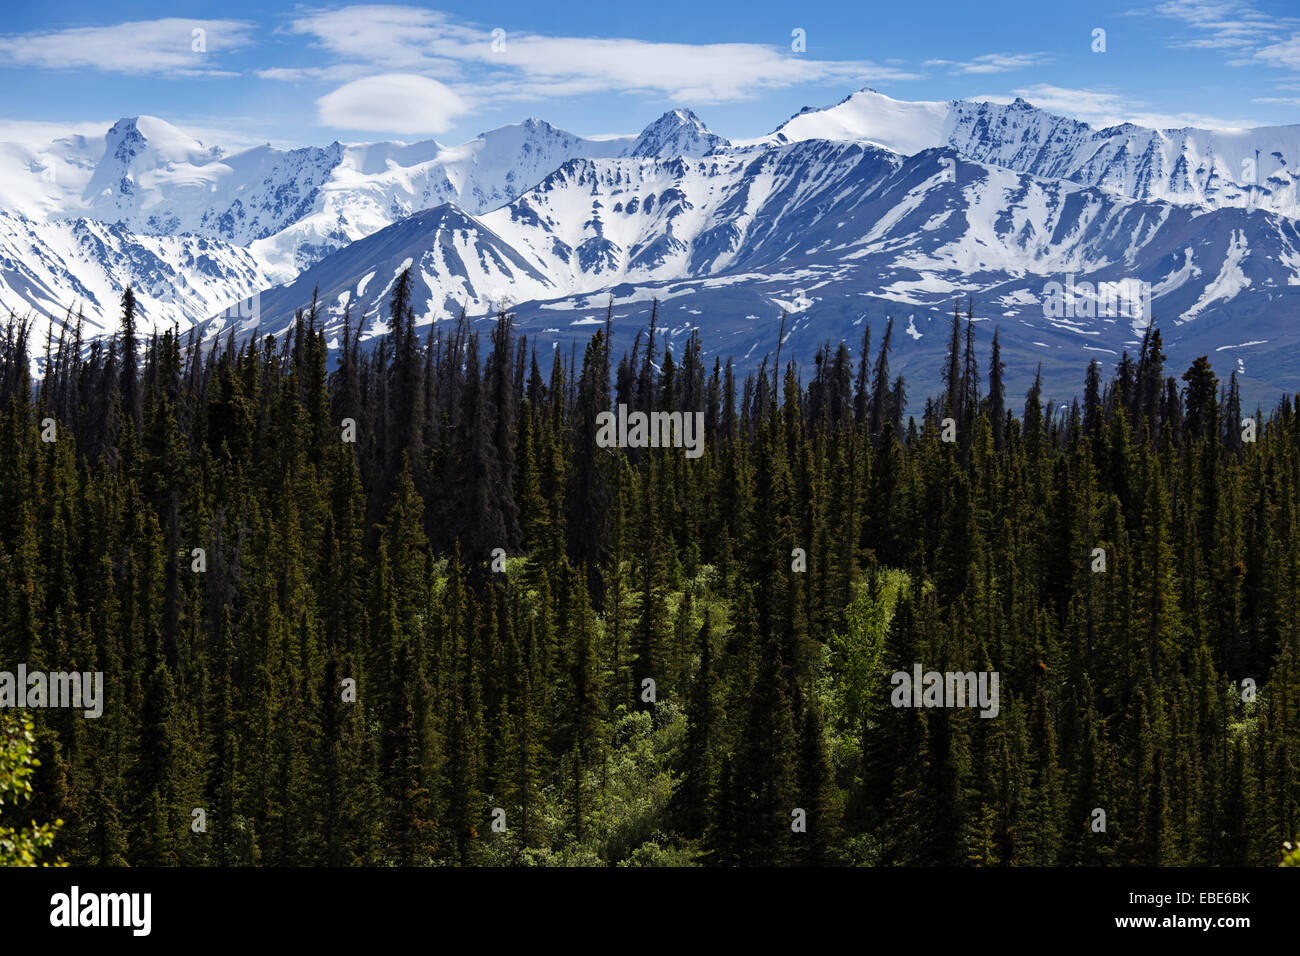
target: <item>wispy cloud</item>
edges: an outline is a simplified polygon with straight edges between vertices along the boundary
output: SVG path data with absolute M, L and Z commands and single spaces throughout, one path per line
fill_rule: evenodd
M 1172 114 L 1153 111 L 1143 102 L 1112 91 L 1066 88 L 1045 83 L 1013 90 L 1013 94 L 1046 111 L 1076 118 L 1096 128 L 1104 128 L 1129 123 L 1154 129 L 1177 129 L 1188 127 L 1211 129 L 1238 129 L 1261 125 L 1249 119 L 1218 117 L 1193 113 Z M 996 95 L 970 97 L 974 99 L 1005 103 L 1010 98 Z
M 1256 51 L 1255 59 L 1263 61 L 1271 65 L 1292 69 L 1300 69 L 1300 32 L 1296 32 L 1286 39 L 1276 41 L 1267 45 Z
M 285 82 L 347 82 L 370 74 L 368 68 L 360 64 L 349 63 L 323 67 L 267 67 L 253 71 L 261 79 Z
M 680 102 L 713 103 L 753 98 L 768 89 L 818 83 L 856 84 L 920 78 L 920 74 L 873 62 L 816 60 L 780 47 L 746 43 L 697 44 L 654 42 L 625 38 L 551 36 L 459 22 L 440 12 L 406 7 L 367 5 L 309 14 L 292 20 L 286 30 L 306 36 L 344 63 L 390 72 L 418 73 L 443 80 L 467 97 L 523 100 L 615 92 L 664 96 Z M 303 78 L 304 74 L 272 74 L 272 78 Z M 465 82 L 467 70 L 472 73 L 473 83 Z
M 254 25 L 243 21 L 166 18 L 94 27 L 83 27 L 0 36 L 0 65 L 52 69 L 86 69 L 134 75 L 159 75 L 176 77 L 230 74 L 218 66 L 216 56 L 249 44 Z
M 1037 52 L 1021 54 L 988 54 L 964 61 L 934 59 L 923 62 L 922 66 L 928 68 L 936 67 L 945 68 L 952 74 L 990 74 L 1010 71 L 1051 62 L 1050 54 Z
M 1172 46 L 1187 49 L 1217 50 L 1229 56 L 1228 65 L 1243 66 L 1260 62 L 1277 67 L 1300 68 L 1300 17 L 1276 15 L 1262 11 L 1249 0 L 1166 0 L 1149 10 L 1133 11 L 1134 14 L 1155 15 L 1180 22 L 1184 29 L 1169 39 Z
M 175 117 L 161 119 L 181 133 L 206 146 L 216 145 L 230 151 L 268 143 L 285 148 L 293 148 L 298 143 L 279 137 L 277 125 L 266 120 L 248 116 L 190 117 L 183 120 Z M 92 141 L 102 141 L 106 133 L 119 117 L 105 116 L 95 120 L 71 122 L 24 120 L 0 118 L 0 143 L 15 143 L 37 149 L 44 149 L 62 140 L 79 137 Z

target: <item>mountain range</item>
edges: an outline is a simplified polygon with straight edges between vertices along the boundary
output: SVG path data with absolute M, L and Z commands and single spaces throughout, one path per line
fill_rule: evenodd
M 613 314 L 616 352 L 630 345 L 658 300 L 657 325 L 669 342 L 699 328 L 706 351 L 752 369 L 780 343 L 785 356 L 808 362 L 824 342 L 858 348 L 865 321 L 878 344 L 888 316 L 894 317 L 892 365 L 928 391 L 947 340 L 954 299 L 971 300 L 979 338 L 998 330 L 1010 388 L 1023 389 L 1041 367 L 1049 395 L 1066 398 L 1079 390 L 1088 358 L 1112 364 L 1156 322 L 1173 371 L 1208 353 L 1222 376 L 1237 371 L 1247 401 L 1299 390 L 1300 300 L 1300 125 L 1233 131 L 1147 129 L 1129 124 L 1099 130 L 1024 102 L 904 102 L 864 89 L 827 108 L 802 110 L 765 137 L 728 142 L 688 110 L 670 110 L 635 137 L 582 138 L 535 119 L 489 131 L 462 145 L 382 143 L 224 152 L 149 116 L 120 120 L 102 138 L 73 136 L 42 145 L 0 143 L 0 307 L 32 319 L 35 342 L 79 308 L 89 335 L 113 333 L 121 290 L 130 282 L 139 297 L 142 329 L 197 327 L 201 336 L 281 334 L 316 293 L 330 342 L 338 343 L 345 311 L 366 342 L 388 331 L 387 298 L 398 273 L 411 268 L 418 324 L 491 315 L 504 304 L 539 348 L 570 348 Z

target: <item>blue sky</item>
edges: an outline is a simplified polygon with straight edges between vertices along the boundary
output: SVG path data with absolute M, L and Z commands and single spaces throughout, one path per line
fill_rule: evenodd
M 733 138 L 763 135 L 805 105 L 827 105 L 866 85 L 899 99 L 1015 98 L 1100 125 L 1129 120 L 1147 125 L 1224 127 L 1300 123 L 1300 10 L 1292 3 L 1221 0 L 1094 2 L 1067 9 L 1049 2 L 926 0 L 881 4 L 850 0 L 811 3 L 741 2 L 455 2 L 415 5 L 202 4 L 182 1 L 10 4 L 0 32 L 0 140 L 70 128 L 98 131 L 122 115 L 153 114 L 224 146 L 266 141 L 289 145 L 384 139 L 463 141 L 486 129 L 535 115 L 581 135 L 635 133 L 669 107 L 689 106 L 717 133 Z M 1095 52 L 1096 30 L 1104 30 L 1105 51 Z

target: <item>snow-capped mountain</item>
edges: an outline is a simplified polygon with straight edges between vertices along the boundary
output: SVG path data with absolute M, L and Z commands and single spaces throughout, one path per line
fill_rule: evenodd
M 1296 173 L 1300 126 L 1228 132 L 1148 130 L 1129 125 L 1102 130 L 1016 103 L 904 103 L 865 89 L 826 109 L 805 109 L 768 136 L 733 143 L 715 135 L 689 110 L 670 110 L 636 136 L 584 140 L 535 119 L 494 130 L 454 148 L 431 141 L 224 152 L 145 116 L 116 123 L 103 138 L 71 137 L 45 147 L 0 143 L 0 307 L 61 317 L 69 303 L 111 330 L 122 286 L 136 284 L 148 322 L 203 323 L 203 333 L 277 334 L 318 290 L 328 329 L 341 325 L 345 308 L 367 338 L 386 333 L 391 282 L 407 266 L 414 272 L 416 313 L 422 323 L 514 307 L 532 336 L 554 342 L 586 334 L 612 299 L 617 321 L 643 323 L 650 298 L 663 301 L 671 335 L 700 324 L 709 349 L 758 360 L 775 344 L 775 322 L 787 312 L 790 355 L 845 337 L 870 313 L 899 315 L 900 362 L 938 345 L 928 326 L 968 293 L 1003 330 L 1004 355 L 1023 357 L 1026 370 L 1052 352 L 1073 371 L 1084 354 L 1113 360 L 1142 333 L 1155 314 L 1169 347 L 1225 349 L 1271 386 L 1294 388 L 1300 376 L 1275 360 L 1280 346 L 1300 343 L 1295 321 L 1300 282 Z M 1108 296 L 1143 283 L 1149 291 L 1137 309 L 1103 310 Z M 1067 288 L 1066 305 L 1048 306 L 1052 286 Z
M 1239 207 L 1273 210 L 1293 218 L 1300 216 L 1300 126 L 1228 131 L 1210 131 L 1197 129 L 1153 130 L 1129 124 L 1098 130 L 1073 120 L 1050 115 L 1019 99 L 1007 106 L 970 102 L 956 104 L 946 142 L 970 157 L 1036 175 L 1067 179 L 1139 199 L 1156 199 L 1211 208 Z
M 1086 337 L 1111 324 L 1122 341 L 1142 333 L 1154 313 L 1175 325 L 1215 313 L 1247 289 L 1262 295 L 1300 285 L 1300 224 L 1270 212 L 1225 209 L 1209 212 L 1158 201 L 1137 201 L 1067 181 L 1041 178 L 962 158 L 953 150 L 928 150 L 907 159 L 875 146 L 809 139 L 752 153 L 734 150 L 695 158 L 571 160 L 515 201 L 477 218 L 453 206 L 438 207 L 381 231 L 308 269 L 293 283 L 261 296 L 262 333 L 282 331 L 294 312 L 318 288 L 330 321 L 340 321 L 345 304 L 362 327 L 386 328 L 388 296 L 394 276 L 408 266 L 416 277 L 414 309 L 422 322 L 489 312 L 503 299 L 539 302 L 683 280 L 762 284 L 777 275 L 824 299 L 830 287 L 911 306 L 942 307 L 956 294 L 1003 302 L 1009 314 L 1042 309 L 1042 286 L 1070 275 L 1080 283 L 1150 282 L 1150 307 L 1137 314 L 1109 317 L 1063 314 L 1052 322 Z M 773 310 L 798 296 L 773 294 Z
M 85 219 L 34 222 L 20 215 L 0 212 L 0 311 L 32 320 L 31 341 L 43 343 L 51 324 L 59 327 L 71 308 L 73 321 L 81 313 L 85 338 L 117 332 L 122 291 L 130 284 L 137 295 L 140 330 L 150 331 L 173 327 L 189 328 L 197 316 L 214 314 L 266 287 L 269 278 L 249 250 L 197 235 L 147 236 L 133 233 L 121 226 Z
M 190 232 L 243 245 L 275 238 L 291 227 L 300 227 L 263 251 L 273 262 L 281 249 L 289 252 L 291 274 L 317 257 L 419 210 L 451 200 L 479 212 L 507 202 L 565 160 L 576 155 L 617 155 L 627 142 L 585 140 L 536 120 L 494 130 L 458 147 L 445 147 L 435 141 L 328 146 L 286 150 L 264 145 L 226 155 L 220 148 L 206 148 L 166 123 L 146 116 L 116 122 L 105 138 L 102 158 L 93 166 L 78 196 L 64 201 L 55 214 L 62 218 L 91 218 L 152 235 Z
M 865 88 L 826 109 L 805 109 L 759 142 L 783 143 L 807 139 L 820 139 L 870 142 L 907 155 L 929 147 L 951 146 L 970 158 L 1043 177 L 1057 178 L 1099 187 L 1134 199 L 1157 199 L 1212 208 L 1232 207 L 1271 209 L 1293 218 L 1300 217 L 1300 125 L 1224 131 L 1195 129 L 1155 130 L 1128 124 L 1097 130 L 1085 123 L 1048 113 L 1019 98 L 1009 105 L 972 101 L 902 102 Z
M 20 314 L 35 308 L 39 336 L 48 317 L 60 318 L 70 305 L 107 330 L 114 325 L 121 292 L 128 283 L 136 286 L 144 321 L 186 327 L 248 297 L 254 290 L 289 281 L 314 262 L 419 211 L 450 202 L 479 213 L 507 203 L 570 158 L 691 154 L 726 144 L 688 111 L 674 109 L 649 126 L 641 135 L 587 140 L 535 119 L 491 130 L 460 146 L 446 147 L 434 141 L 325 146 L 286 150 L 266 145 L 234 152 L 207 146 L 164 121 L 146 116 L 116 122 L 101 139 L 75 135 L 44 146 L 0 143 L 0 232 L 9 261 L 0 263 L 0 309 Z M 198 266 L 190 249 L 201 239 L 203 261 Z M 107 236 L 97 257 L 91 234 Z
M 752 142 L 759 144 L 782 144 L 805 140 L 822 140 L 867 142 L 903 155 L 910 155 L 925 149 L 942 145 L 946 142 L 947 121 L 952 104 L 945 102 L 920 102 L 898 101 L 867 88 L 852 94 L 833 106 L 822 108 L 806 107 L 777 128 L 773 133 Z
M 676 109 L 668 112 L 645 129 L 622 155 L 638 157 L 652 157 L 701 156 L 713 150 L 723 148 L 730 145 L 726 139 L 711 132 L 691 110 Z
M 478 214 L 508 203 L 571 157 L 698 155 L 727 142 L 711 132 L 690 111 L 672 110 L 650 125 L 639 137 L 585 139 L 535 119 L 489 131 L 462 145 L 448 147 L 431 140 L 410 144 L 387 142 L 284 150 L 267 145 L 233 152 L 206 146 L 162 120 L 145 116 L 119 119 L 100 142 L 63 140 L 41 153 L 9 143 L 0 150 L 3 208 L 35 218 L 93 219 L 148 235 L 195 234 L 251 247 L 269 272 L 284 281 L 329 252 L 420 210 L 449 201 Z

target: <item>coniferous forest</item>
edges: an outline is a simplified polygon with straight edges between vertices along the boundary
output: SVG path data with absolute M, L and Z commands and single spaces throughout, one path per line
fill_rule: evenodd
M 1205 358 L 1171 369 L 1155 328 L 1106 381 L 1098 364 L 1080 370 L 1080 397 L 1064 407 L 1041 393 L 1006 395 L 997 339 L 978 351 L 971 319 L 955 311 L 942 388 L 918 399 L 889 367 L 892 323 L 883 317 L 855 343 L 826 344 L 811 368 L 773 357 L 744 378 L 692 338 L 676 353 L 651 324 L 632 341 L 611 342 L 608 323 L 581 350 L 537 352 L 504 313 L 494 322 L 443 322 L 417 332 L 406 275 L 393 289 L 389 336 L 362 346 L 349 321 L 334 361 L 314 303 L 281 341 L 207 340 L 170 332 L 141 340 L 129 289 L 117 337 L 85 343 L 75 316 L 52 341 L 32 342 L 12 318 L 0 350 L 0 669 L 103 672 L 103 716 L 66 708 L 31 709 L 30 798 L 0 804 L 0 833 L 56 826 L 39 858 L 91 865 L 1276 865 L 1300 832 L 1300 404 L 1282 395 L 1273 410 L 1241 409 L 1235 378 L 1219 379 Z M 704 454 L 597 444 L 598 416 L 615 408 L 704 414 Z M 890 675 L 916 667 L 1000 675 L 999 709 L 897 706 Z M 6 710 L 4 754 L 24 753 L 26 734 Z

